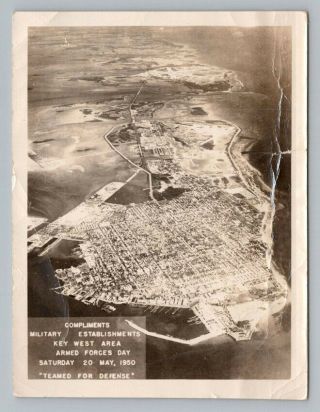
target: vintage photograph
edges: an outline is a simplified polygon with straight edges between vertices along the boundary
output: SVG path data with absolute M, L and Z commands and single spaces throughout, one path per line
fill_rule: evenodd
M 98 26 L 28 27 L 28 219 L 27 238 L 28 260 L 28 322 L 38 318 L 56 319 L 67 318 L 70 324 L 74 318 L 122 320 L 127 336 L 138 336 L 144 348 L 138 364 L 145 369 L 139 376 L 147 379 L 291 379 L 291 140 L 292 32 L 290 26 L 221 27 L 181 26 L 116 27 Z M 67 358 L 55 352 L 56 363 L 43 364 L 55 373 Z M 29 334 L 29 357 L 40 349 L 30 337 L 37 334 Z M 29 359 L 29 376 L 35 366 Z
M 51 12 L 18 12 L 13 16 L 12 147 L 13 314 L 14 394 L 21 397 L 204 398 L 305 399 L 307 395 L 307 63 L 307 13 L 294 12 Z

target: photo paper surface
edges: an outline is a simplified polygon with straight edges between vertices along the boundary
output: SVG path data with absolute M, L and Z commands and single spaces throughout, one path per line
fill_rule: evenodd
M 14 330 L 14 393 L 20 396 L 201 397 L 305 399 L 307 389 L 306 264 L 306 15 L 300 12 L 122 13 L 20 13 L 13 17 L 13 144 Z

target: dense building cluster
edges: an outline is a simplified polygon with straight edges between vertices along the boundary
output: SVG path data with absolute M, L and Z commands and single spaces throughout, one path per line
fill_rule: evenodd
M 158 201 L 154 199 L 138 204 L 133 202 L 126 205 L 108 203 L 108 198 L 125 184 L 115 182 L 106 186 L 70 212 L 43 228 L 30 238 L 30 249 L 37 247 L 43 255 L 50 247 L 51 238 L 55 244 L 61 239 L 77 240 L 83 262 L 76 267 L 57 269 L 55 275 L 63 282 L 59 292 L 72 296 L 88 304 L 103 302 L 110 304 L 134 304 L 157 307 L 192 308 L 195 314 L 212 334 L 227 333 L 238 340 L 250 338 L 263 311 L 272 310 L 272 305 L 285 298 L 286 289 L 267 265 L 266 255 L 267 245 L 262 241 L 261 228 L 263 214 L 251 189 L 254 185 L 254 180 L 243 186 L 236 169 L 230 176 L 200 176 L 185 172 L 177 157 L 175 140 L 161 130 L 161 124 L 147 120 L 136 125 L 137 144 L 140 153 L 142 165 L 137 167 L 155 175 L 170 175 L 186 191 L 171 199 Z M 190 134 L 184 133 L 189 145 L 194 144 L 194 128 Z M 222 144 L 216 136 L 216 144 L 225 149 L 226 141 Z M 201 127 L 208 132 L 208 124 Z M 204 141 L 208 140 L 208 135 L 204 135 Z M 227 162 L 227 156 L 222 161 Z

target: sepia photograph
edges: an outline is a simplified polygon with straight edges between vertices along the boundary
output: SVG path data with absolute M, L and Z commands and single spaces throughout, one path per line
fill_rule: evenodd
M 26 286 L 27 380 L 224 380 L 291 380 L 292 374 L 292 248 L 293 150 L 293 35 L 292 24 L 282 24 L 219 25 L 183 24 L 91 25 L 64 24 L 63 20 L 57 25 L 29 25 L 27 29 L 26 68 L 27 129 L 26 154 L 27 224 L 25 237 L 27 257 Z

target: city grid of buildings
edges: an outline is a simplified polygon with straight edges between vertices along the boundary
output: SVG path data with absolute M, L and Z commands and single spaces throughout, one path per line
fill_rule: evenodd
M 265 217 L 263 197 L 255 184 L 254 173 L 245 160 L 236 152 L 231 158 L 230 144 L 237 131 L 234 126 L 223 122 L 209 125 L 205 122 L 187 123 L 158 122 L 147 118 L 140 118 L 138 107 L 130 105 L 131 122 L 116 128 L 105 139 L 116 152 L 119 147 L 119 136 L 125 137 L 135 156 L 139 156 L 139 162 L 126 159 L 137 167 L 134 176 L 145 173 L 149 180 L 149 188 L 152 194 L 144 203 L 128 202 L 124 204 L 112 203 L 109 199 L 131 182 L 115 182 L 104 187 L 70 212 L 47 225 L 42 220 L 33 222 L 28 241 L 29 252 L 44 255 L 62 240 L 77 241 L 76 252 L 83 261 L 79 266 L 56 270 L 56 276 L 62 281 L 58 292 L 75 298 L 87 304 L 99 304 L 103 302 L 111 305 L 126 304 L 160 307 L 181 308 L 190 308 L 211 334 L 216 335 L 226 333 L 238 340 L 250 339 L 260 318 L 265 314 L 275 313 L 284 305 L 287 291 L 283 283 L 268 266 L 266 256 L 268 246 L 262 235 L 262 224 Z M 212 141 L 218 150 L 222 166 L 215 169 L 211 175 L 195 175 L 185 167 L 185 159 L 213 150 L 204 146 Z M 184 189 L 177 197 L 156 199 L 155 194 L 161 192 L 155 178 L 166 182 L 168 187 Z M 224 128 L 220 136 L 214 137 L 219 128 Z

